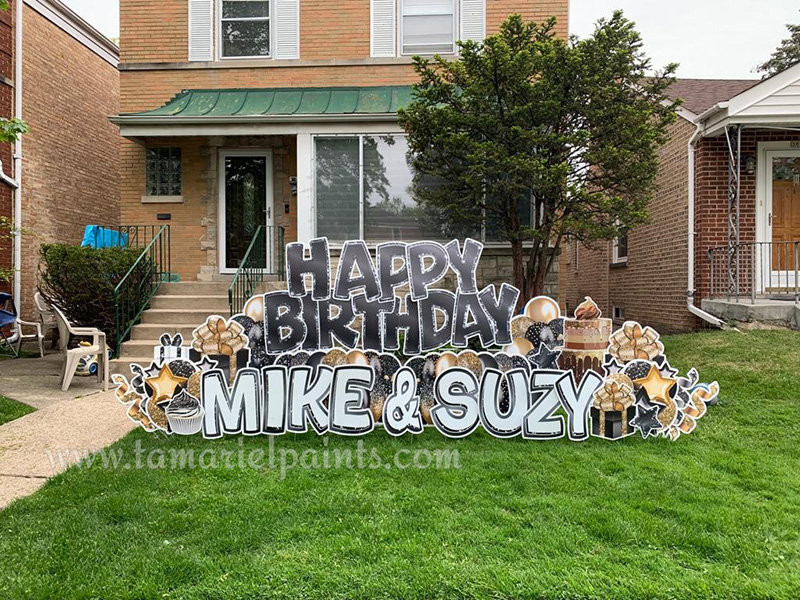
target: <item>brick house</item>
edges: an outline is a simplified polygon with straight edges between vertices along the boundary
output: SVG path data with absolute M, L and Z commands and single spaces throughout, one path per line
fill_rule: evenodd
M 17 210 L 17 220 L 26 234 L 17 238 L 19 246 L 3 248 L 0 257 L 3 266 L 19 265 L 11 287 L 23 315 L 31 316 L 36 287 L 40 244 L 53 242 L 80 243 L 85 226 L 101 219 L 103 223 L 114 224 L 119 222 L 118 130 L 106 117 L 117 112 L 119 95 L 118 50 L 115 45 L 58 0 L 14 0 L 9 11 L 0 12 L 0 117 L 21 116 L 31 128 L 15 150 L 10 144 L 0 145 L 3 175 L 0 179 L 0 213 L 12 218 Z
M 668 93 L 684 100 L 668 143 L 660 150 L 661 166 L 657 177 L 658 191 L 649 208 L 652 223 L 631 230 L 625 238 L 587 248 L 569 241 L 561 258 L 562 297 L 569 312 L 588 294 L 616 321 L 637 320 L 667 332 L 686 331 L 721 323 L 720 319 L 779 321 L 798 326 L 795 307 L 800 232 L 800 64 L 766 80 L 678 80 Z
M 327 0 L 121 0 L 121 114 L 112 119 L 121 129 L 121 222 L 171 224 L 173 268 L 184 281 L 222 281 L 236 272 L 259 224 L 268 231 L 266 267 L 274 271 L 279 265 L 279 244 L 327 235 L 333 246 L 347 239 L 362 238 L 369 242 L 437 237 L 435 232 L 420 214 L 408 190 L 412 175 L 406 161 L 406 142 L 396 122 L 396 110 L 410 100 L 410 86 L 416 79 L 412 66 L 412 54 L 455 54 L 457 39 L 478 39 L 496 31 L 506 16 L 517 11 L 530 21 L 557 16 L 560 35 L 567 35 L 568 0 L 350 0 L 334 3 Z M 512 265 L 509 250 L 485 231 L 484 280 L 509 280 Z M 551 279 L 552 294 L 558 279 Z

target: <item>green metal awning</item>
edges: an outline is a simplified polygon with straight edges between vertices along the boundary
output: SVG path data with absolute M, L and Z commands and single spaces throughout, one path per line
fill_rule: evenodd
M 407 106 L 412 98 L 413 90 L 411 86 L 281 88 L 249 89 L 186 90 L 178 94 L 164 105 L 152 110 L 136 113 L 123 113 L 110 119 L 117 124 L 194 123 L 235 123 L 273 121 L 296 122 L 320 120 L 378 120 L 393 119 L 399 109 Z

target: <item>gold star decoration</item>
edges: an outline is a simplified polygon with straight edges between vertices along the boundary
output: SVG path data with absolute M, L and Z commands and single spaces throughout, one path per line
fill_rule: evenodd
M 145 380 L 153 389 L 153 397 L 157 402 L 164 399 L 170 398 L 174 395 L 176 388 L 180 385 L 186 384 L 187 378 L 174 375 L 169 366 L 166 364 L 156 377 L 150 377 Z
M 668 377 L 664 377 L 656 366 L 652 365 L 646 377 L 634 380 L 634 383 L 640 385 L 646 392 L 651 402 L 665 406 L 669 404 L 669 393 L 671 389 L 675 384 L 676 380 Z

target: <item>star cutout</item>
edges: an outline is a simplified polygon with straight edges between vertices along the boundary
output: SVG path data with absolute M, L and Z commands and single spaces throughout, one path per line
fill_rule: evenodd
M 608 359 L 604 365 L 607 375 L 615 374 L 623 372 L 624 366 L 619 364 L 611 355 L 606 355 Z
M 173 396 L 177 387 L 186 383 L 188 379 L 184 377 L 179 377 L 173 374 L 169 366 L 166 364 L 157 377 L 150 377 L 145 380 L 153 389 L 153 396 L 157 402 Z
M 197 366 L 201 372 L 206 372 L 214 369 L 218 366 L 217 362 L 211 359 L 206 355 L 205 355 L 202 360 Z
M 663 355 L 656 358 L 654 362 L 656 363 L 662 376 L 666 378 L 674 378 L 678 374 L 678 370 L 671 367 L 671 366 L 665 357 Z
M 654 406 L 651 402 L 646 390 L 640 386 L 635 392 L 635 403 L 637 406 L 641 406 L 645 408 L 651 408 Z
M 646 408 L 637 405 L 636 415 L 630 423 L 631 426 L 640 430 L 643 438 L 647 439 L 651 435 L 656 436 L 662 428 L 661 424 L 658 420 L 658 407 Z
M 541 343 L 538 351 L 533 356 L 529 355 L 531 361 L 537 369 L 548 369 L 557 368 L 556 362 L 561 354 L 561 350 L 551 350 L 546 344 Z
M 153 378 L 159 375 L 161 371 L 161 367 L 154 362 L 152 362 L 148 368 L 144 370 L 145 379 Z
M 667 400 L 671 389 L 676 383 L 675 379 L 663 377 L 660 371 L 656 365 L 652 365 L 648 374 L 646 377 L 634 380 L 634 383 L 641 386 L 646 391 L 650 401 L 655 404 L 667 405 Z

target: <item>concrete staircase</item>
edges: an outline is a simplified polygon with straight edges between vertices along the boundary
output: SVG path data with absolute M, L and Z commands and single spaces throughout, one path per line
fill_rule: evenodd
M 113 360 L 111 372 L 129 376 L 132 362 L 148 367 L 153 358 L 153 348 L 160 345 L 160 337 L 165 333 L 172 335 L 179 333 L 183 336 L 185 346 L 191 345 L 193 330 L 203 323 L 212 315 L 229 316 L 228 292 L 229 282 L 223 281 L 213 282 L 191 282 L 167 283 L 162 285 L 157 295 L 152 299 L 150 308 L 143 313 L 140 324 L 134 326 L 131 331 L 130 339 L 122 344 L 121 354 L 120 358 Z M 281 289 L 285 289 L 285 283 L 269 281 L 263 284 L 259 293 Z

